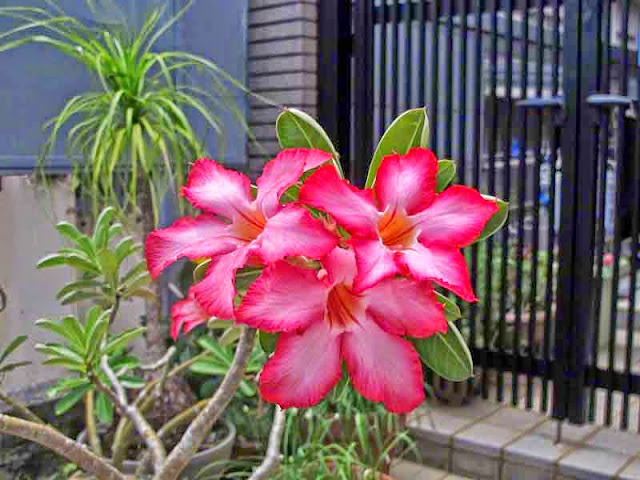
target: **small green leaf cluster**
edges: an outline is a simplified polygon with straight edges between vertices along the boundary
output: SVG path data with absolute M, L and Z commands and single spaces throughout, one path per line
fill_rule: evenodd
M 126 349 L 131 342 L 143 334 L 145 329 L 141 327 L 126 330 L 112 337 L 108 332 L 113 310 L 104 310 L 99 306 L 93 306 L 88 312 L 83 322 L 70 314 L 57 321 L 43 319 L 37 320 L 36 325 L 53 333 L 58 337 L 60 341 L 36 345 L 36 349 L 47 358 L 44 365 L 60 366 L 71 372 L 72 376 L 60 379 L 48 392 L 51 397 L 63 396 L 55 404 L 55 411 L 57 415 L 63 414 L 84 398 L 87 393 L 95 388 L 95 378 L 105 385 L 110 385 L 110 381 L 99 366 L 103 356 L 107 356 L 111 367 L 122 385 L 128 388 L 141 388 L 145 385 L 141 379 L 128 373 L 139 366 L 139 361 L 126 353 Z M 99 391 L 96 403 L 96 412 L 100 422 L 109 423 L 113 417 L 113 406 L 107 396 Z
M 8 359 L 27 339 L 27 336 L 21 335 L 12 340 L 9 345 L 0 351 L 0 381 L 4 375 L 14 370 L 23 366 L 29 365 L 32 362 L 25 361 L 13 362 L 9 362 Z
M 135 257 L 142 249 L 142 245 L 131 236 L 123 236 L 123 224 L 112 221 L 116 212 L 113 207 L 106 207 L 96 220 L 93 235 L 85 235 L 69 222 L 59 222 L 56 227 L 60 235 L 70 242 L 70 247 L 60 248 L 57 253 L 47 255 L 38 262 L 37 267 L 42 269 L 60 266 L 72 267 L 77 273 L 79 278 L 67 284 L 58 292 L 56 297 L 63 306 L 86 300 L 92 300 L 106 308 L 117 301 L 140 297 L 147 299 L 154 299 L 154 293 L 148 288 L 150 277 L 144 260 L 133 261 Z

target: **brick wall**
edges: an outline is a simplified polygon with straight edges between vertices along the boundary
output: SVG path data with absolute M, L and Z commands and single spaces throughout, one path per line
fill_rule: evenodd
M 317 116 L 317 24 L 319 0 L 249 0 L 248 27 L 248 83 L 252 90 L 283 106 L 300 108 L 313 116 Z M 281 109 L 264 104 L 252 98 L 249 105 L 249 125 L 264 150 L 255 145 L 249 144 L 248 149 L 249 168 L 251 173 L 257 173 L 268 159 L 278 151 L 278 145 L 275 134 L 275 120 Z

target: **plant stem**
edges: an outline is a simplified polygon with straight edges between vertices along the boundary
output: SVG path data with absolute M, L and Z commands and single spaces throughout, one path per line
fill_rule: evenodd
M 25 404 L 14 398 L 8 396 L 0 392 L 0 400 L 11 407 L 15 412 L 29 421 L 41 424 L 45 424 L 45 422 L 28 408 Z
M 86 430 L 90 446 L 95 454 L 102 456 L 103 454 L 95 420 L 95 406 L 94 402 L 95 398 L 95 392 L 91 390 L 87 392 L 85 399 L 85 420 Z
M 250 357 L 255 342 L 256 330 L 251 328 L 244 327 L 235 354 L 232 364 L 216 392 L 202 411 L 191 424 L 176 446 L 164 462 L 160 471 L 156 473 L 154 480 L 176 480 L 197 451 L 200 446 L 210 433 L 211 429 L 223 412 L 237 390 L 243 378 L 246 365 Z
M 75 463 L 83 470 L 94 475 L 101 480 L 126 480 L 126 477 L 113 467 L 104 459 L 98 456 L 85 447 L 62 434 L 51 426 L 20 419 L 6 415 L 0 413 L 0 433 L 16 436 L 34 442 L 51 450 L 71 462 Z
M 158 438 L 156 433 L 135 405 L 129 405 L 126 398 L 126 393 L 122 385 L 113 371 L 108 364 L 108 358 L 106 355 L 102 358 L 101 367 L 109 379 L 115 392 L 104 384 L 96 375 L 91 375 L 91 380 L 99 390 L 109 397 L 114 404 L 120 415 L 125 416 L 130 420 L 145 443 L 154 456 L 154 465 L 156 473 L 166 457 L 166 452 L 162 443 Z
M 286 417 L 285 412 L 278 406 L 276 406 L 272 426 L 269 437 L 267 452 L 265 457 L 260 465 L 251 476 L 248 480 L 263 480 L 269 478 L 273 471 L 278 468 L 281 458 L 281 454 L 280 450 L 282 438 Z
M 122 417 L 117 427 L 112 448 L 113 453 L 112 458 L 112 462 L 116 468 L 120 468 L 125 458 L 126 452 L 130 443 L 133 426 L 127 417 Z M 153 405 L 155 401 L 155 396 L 151 395 L 159 382 L 159 379 L 154 379 L 147 384 L 134 403 L 142 414 L 146 413 Z M 201 359 L 207 356 L 208 352 L 204 351 L 170 370 L 166 377 L 169 378 L 182 372 Z

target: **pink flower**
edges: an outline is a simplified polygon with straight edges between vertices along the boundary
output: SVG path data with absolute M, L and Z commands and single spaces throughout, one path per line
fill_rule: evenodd
M 411 343 L 401 336 L 424 337 L 448 330 L 443 307 L 437 300 L 430 282 L 418 282 L 405 278 L 383 280 L 370 289 L 357 293 L 352 289 L 357 267 L 353 251 L 337 247 L 322 260 L 324 269 L 318 271 L 295 267 L 283 260 L 267 268 L 249 289 L 236 313 L 236 321 L 270 332 L 284 332 L 278 338 L 274 354 L 265 365 L 259 380 L 261 394 L 265 400 L 287 407 L 308 407 L 317 403 L 334 387 L 341 377 L 342 359 L 355 387 L 367 399 L 383 403 L 391 412 L 409 412 L 424 400 L 422 370 L 419 357 Z
M 173 340 L 176 340 L 183 328 L 185 335 L 198 326 L 206 323 L 210 317 L 207 313 L 194 298 L 191 292 L 187 298 L 174 303 L 171 309 L 171 319 L 170 334 Z
M 302 187 L 299 198 L 301 202 L 323 210 L 332 215 L 350 234 L 356 258 L 358 273 L 354 282 L 355 291 L 361 291 L 397 274 L 409 275 L 418 280 L 431 280 L 469 301 L 476 301 L 468 270 L 460 248 L 469 245 L 479 236 L 488 220 L 499 210 L 496 202 L 484 199 L 476 190 L 464 186 L 454 185 L 436 194 L 437 159 L 429 149 L 413 148 L 405 155 L 389 155 L 382 160 L 373 189 L 359 190 L 338 177 L 332 167 L 322 167 L 310 176 Z
M 204 279 L 191 287 L 189 295 L 190 301 L 196 301 L 207 314 L 223 318 L 234 318 L 235 272 L 247 264 L 269 265 L 288 256 L 302 255 L 316 259 L 321 258 L 337 244 L 337 237 L 326 230 L 321 222 L 313 218 L 307 210 L 295 204 L 284 206 L 280 203 L 280 196 L 291 186 L 297 182 L 305 171 L 319 166 L 331 159 L 331 154 L 316 149 L 290 149 L 282 151 L 265 166 L 263 173 L 257 180 L 258 194 L 253 199 L 250 179 L 242 174 L 225 168 L 210 159 L 200 159 L 193 165 L 182 193 L 192 205 L 205 212 L 198 216 L 181 218 L 169 227 L 151 232 L 146 241 L 146 256 L 149 269 L 153 277 L 179 258 L 186 257 L 192 260 L 211 257 L 212 261 Z

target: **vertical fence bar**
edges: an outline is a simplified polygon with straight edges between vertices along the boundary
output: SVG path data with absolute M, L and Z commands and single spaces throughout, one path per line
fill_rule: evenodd
M 490 31 L 491 45 L 490 77 L 489 82 L 491 106 L 489 112 L 491 123 L 488 141 L 488 191 L 489 195 L 495 195 L 495 166 L 497 143 L 498 120 L 497 79 L 498 73 L 497 69 L 498 61 L 498 23 L 499 1 L 493 0 L 492 5 Z M 494 238 L 490 237 L 486 242 L 484 288 L 483 292 L 485 304 L 483 319 L 483 337 L 485 349 L 489 348 L 491 340 L 492 298 L 491 294 L 493 282 L 492 268 L 493 264 L 493 252 Z M 488 398 L 487 367 L 483 371 L 483 397 Z
M 359 84 L 355 91 L 354 117 L 353 121 L 355 137 L 355 150 L 352 160 L 353 170 L 350 181 L 359 186 L 363 186 L 365 179 L 369 160 L 372 154 L 373 134 L 373 110 L 374 106 L 373 83 L 373 0 L 357 0 L 354 2 L 355 10 L 354 65 Z
M 533 406 L 533 396 L 534 376 L 532 372 L 532 367 L 534 363 L 537 333 L 537 309 L 539 248 L 540 244 L 539 232 L 540 212 L 540 197 L 541 193 L 540 178 L 540 170 L 542 161 L 541 150 L 543 127 L 543 111 L 536 109 L 534 113 L 535 119 L 533 188 L 533 222 L 531 256 L 531 289 L 529 301 L 530 305 L 528 336 L 528 358 L 526 400 L 526 408 L 530 410 Z M 544 23 L 544 0 L 537 0 L 537 19 L 536 26 L 537 32 L 536 81 L 535 90 L 537 98 L 543 95 L 543 70 L 545 46 Z
M 552 319 L 554 315 L 555 287 L 556 274 L 554 274 L 556 239 L 555 215 L 556 203 L 556 181 L 558 156 L 557 152 L 560 145 L 559 128 L 556 115 L 552 113 L 551 126 L 550 157 L 550 185 L 548 213 L 548 223 L 549 227 L 547 239 L 548 249 L 545 301 L 545 311 L 543 349 L 544 370 L 542 386 L 542 410 L 546 412 L 548 408 L 549 398 L 549 381 L 552 375 L 551 366 L 551 339 Z M 560 77 L 559 73 L 560 67 L 560 0 L 554 0 L 553 11 L 553 21 L 551 86 L 552 96 L 559 96 Z
M 444 90 L 445 104 L 444 113 L 444 145 L 443 156 L 449 159 L 452 155 L 453 108 L 453 69 L 454 65 L 453 50 L 454 46 L 453 35 L 454 0 L 447 0 L 444 2 L 446 7 L 443 12 L 445 16 L 445 33 L 446 43 L 444 51 L 444 63 L 445 67 Z
M 502 180 L 503 184 L 502 198 L 506 201 L 510 201 L 511 193 L 511 152 L 512 130 L 512 115 L 513 105 L 512 98 L 513 76 L 513 48 L 508 48 L 505 53 L 505 106 L 506 110 L 503 143 L 503 159 L 504 167 Z M 507 299 L 510 287 L 507 277 L 508 272 L 509 248 L 509 223 L 501 231 L 500 292 L 499 318 L 497 344 L 498 351 L 503 355 L 505 353 L 504 344 L 506 337 Z M 505 0 L 504 7 L 507 16 L 506 23 L 505 41 L 507 45 L 513 45 L 513 7 L 512 0 Z M 501 403 L 504 399 L 504 368 L 498 368 L 498 387 L 497 398 Z
M 513 338 L 514 359 L 512 373 L 512 404 L 517 406 L 519 398 L 519 379 L 520 363 L 517 355 L 520 350 L 522 320 L 523 288 L 523 266 L 525 234 L 524 230 L 526 191 L 527 145 L 527 133 L 528 117 L 526 109 L 521 109 L 519 113 L 520 125 L 519 139 L 520 139 L 517 188 L 518 200 L 516 266 L 515 295 L 515 320 Z M 529 0 L 523 0 L 521 6 L 523 13 L 521 45 L 521 57 L 520 80 L 519 86 L 521 99 L 526 98 L 528 85 L 529 37 L 529 25 L 528 20 Z
M 482 23 L 482 13 L 484 9 L 484 0 L 475 0 L 474 5 L 475 32 L 474 57 L 474 71 L 473 75 L 474 81 L 473 90 L 474 104 L 473 127 L 472 163 L 473 167 L 472 177 L 473 185 L 478 190 L 480 182 L 479 183 L 482 144 L 481 139 L 482 104 L 482 93 L 483 53 L 482 46 L 483 42 Z M 475 349 L 477 342 L 477 303 L 472 303 L 469 308 L 469 314 L 470 334 L 469 345 L 471 349 Z M 478 266 L 478 243 L 471 246 L 471 278 L 474 291 L 476 291 L 477 286 Z M 483 368 L 482 380 L 484 384 L 487 377 L 485 372 L 488 368 Z M 483 345 L 483 353 L 487 352 L 487 345 Z
M 439 21 L 440 14 L 439 5 L 440 1 L 432 2 L 432 21 L 431 44 L 432 52 L 431 61 L 432 65 L 431 76 L 431 94 L 430 96 L 432 104 L 430 114 L 432 127 L 431 136 L 431 147 L 433 151 L 437 153 L 438 149 L 438 100 L 439 68 Z
M 459 162 L 458 178 L 461 183 L 465 183 L 466 169 L 466 118 L 467 96 L 467 32 L 468 0 L 461 0 L 460 17 L 460 32 L 459 75 L 459 121 L 459 125 L 457 130 L 459 133 Z
M 393 41 L 391 69 L 391 115 L 394 119 L 399 113 L 398 99 L 399 95 L 398 90 L 399 66 L 399 7 L 400 9 L 399 0 L 392 0 L 391 19 L 391 25 Z
M 382 0 L 382 3 L 380 7 L 380 62 L 379 68 L 380 74 L 380 98 L 379 96 L 381 114 L 378 135 L 379 138 L 381 138 L 385 130 L 387 122 L 387 117 L 386 113 L 387 105 L 387 90 L 386 86 L 387 76 L 387 7 L 386 0 Z
M 329 136 L 335 143 L 341 155 L 341 163 L 346 172 L 351 172 L 348 164 L 349 152 L 351 120 L 351 57 L 350 53 L 351 35 L 351 3 L 338 0 L 323 0 L 319 5 L 319 17 L 318 28 L 319 40 L 318 63 L 318 91 L 319 119 Z
M 603 273 L 606 231 L 605 217 L 607 192 L 607 179 L 609 136 L 609 125 L 611 113 L 609 109 L 601 109 L 599 117 L 600 134 L 599 165 L 599 175 L 597 216 L 598 220 L 596 228 L 597 233 L 595 258 L 597 263 L 594 284 L 594 294 L 593 298 L 594 304 L 593 325 L 591 345 L 591 360 L 597 365 L 600 342 L 601 302 L 603 287 L 602 277 Z M 603 46 L 601 50 L 601 56 L 602 84 L 601 91 L 609 93 L 610 85 L 610 71 L 611 15 L 611 0 L 604 0 L 602 7 L 602 37 Z M 595 381 L 595 369 L 592 369 L 593 373 L 589 378 L 590 383 L 588 417 L 589 421 L 594 421 L 597 404 Z
M 622 166 L 626 151 L 624 132 L 625 109 L 619 106 L 616 112 L 617 135 L 615 152 L 616 172 L 616 182 L 614 240 L 614 261 L 612 279 L 612 293 L 613 299 L 611 303 L 610 318 L 608 365 L 607 375 L 609 380 L 606 403 L 605 425 L 611 425 L 612 421 L 613 401 L 613 392 L 614 388 L 612 379 L 615 373 L 617 320 L 617 297 L 619 284 L 622 235 L 621 234 L 621 223 L 618 215 L 621 205 L 621 187 L 623 180 Z M 622 23 L 621 27 L 622 37 L 622 60 L 620 64 L 620 93 L 625 96 L 628 92 L 628 46 L 629 4 L 628 0 L 622 0 Z
M 418 57 L 419 61 L 418 70 L 418 89 L 417 93 L 418 99 L 418 103 L 422 106 L 426 105 L 425 90 L 426 58 L 426 32 L 427 12 L 425 6 L 425 0 L 418 0 L 418 11 L 417 13 L 419 25 L 419 46 Z
M 407 0 L 405 3 L 405 15 L 404 19 L 405 23 L 405 48 L 404 52 L 405 64 L 404 73 L 405 91 L 404 108 L 405 110 L 411 108 L 412 90 L 412 77 L 411 73 L 412 69 L 411 67 L 413 59 L 412 52 L 412 1 Z

